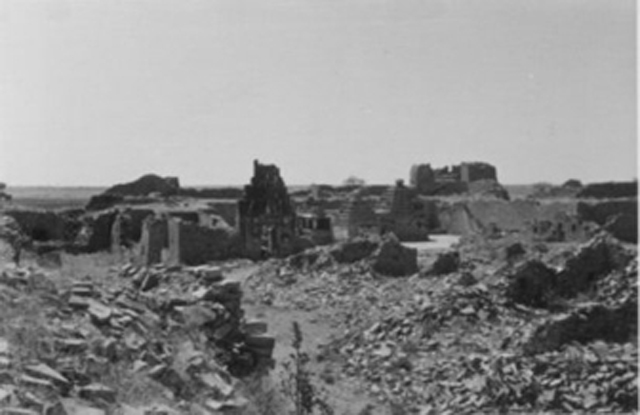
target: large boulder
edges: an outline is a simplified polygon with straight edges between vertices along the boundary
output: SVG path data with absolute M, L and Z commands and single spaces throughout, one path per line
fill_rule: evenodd
M 394 235 L 389 235 L 383 242 L 373 255 L 373 262 L 372 267 L 374 271 L 380 274 L 390 276 L 405 276 L 414 274 L 418 272 L 417 259 L 417 250 L 413 248 L 409 248 L 402 245 Z

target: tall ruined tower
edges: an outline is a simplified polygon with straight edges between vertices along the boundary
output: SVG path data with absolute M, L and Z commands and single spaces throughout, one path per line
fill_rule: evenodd
M 238 202 L 238 221 L 240 234 L 246 255 L 252 258 L 263 258 L 273 256 L 285 256 L 293 252 L 297 236 L 295 208 L 289 196 L 285 183 L 281 177 L 278 167 L 274 165 L 264 165 L 255 160 L 253 176 L 249 185 L 245 186 L 243 198 Z

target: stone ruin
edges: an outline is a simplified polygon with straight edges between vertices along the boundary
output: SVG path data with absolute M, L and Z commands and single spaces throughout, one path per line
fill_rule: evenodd
M 238 203 L 238 226 L 240 237 L 245 255 L 251 258 L 264 258 L 272 256 L 282 257 L 291 254 L 295 249 L 298 233 L 296 223 L 296 215 L 294 206 L 289 196 L 287 189 L 277 166 L 260 164 L 256 159 L 254 165 L 254 173 L 250 184 L 246 186 L 243 197 Z
M 381 212 L 380 219 L 380 234 L 393 233 L 401 241 L 427 241 L 429 232 L 437 221 L 437 215 L 434 203 L 423 200 L 419 200 L 415 189 L 406 187 L 402 180 L 398 180 L 395 187 L 390 188 L 385 196 L 388 206 L 388 210 Z
M 437 169 L 433 169 L 430 164 L 426 164 L 412 165 L 410 173 L 410 185 L 416 189 L 420 195 L 444 195 L 464 193 L 468 193 L 472 183 L 486 181 L 497 183 L 497 170 L 493 165 L 482 162 L 466 162 L 459 165 L 447 166 Z
M 189 265 L 197 265 L 217 260 L 224 260 L 241 256 L 241 250 L 235 229 L 230 226 L 220 217 L 213 215 L 198 215 L 198 221 L 191 221 L 166 212 L 148 216 L 143 222 L 139 248 L 139 263 L 147 266 L 159 263 L 164 263 L 172 265 L 182 264 Z
M 331 218 L 323 210 L 313 212 L 301 213 L 297 214 L 297 224 L 300 234 L 300 238 L 308 241 L 308 245 L 324 245 L 333 243 L 335 239 L 334 236 L 332 222 Z

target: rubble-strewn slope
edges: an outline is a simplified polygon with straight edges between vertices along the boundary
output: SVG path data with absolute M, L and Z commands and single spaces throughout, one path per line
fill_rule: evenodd
M 308 310 L 333 321 L 341 335 L 324 348 L 323 359 L 341 375 L 364 382 L 373 397 L 406 410 L 413 408 L 423 414 L 461 413 L 602 411 L 619 413 L 637 410 L 637 263 L 634 252 L 607 237 L 600 236 L 576 249 L 550 249 L 545 246 L 528 247 L 515 258 L 505 261 L 504 255 L 487 246 L 481 250 L 477 240 L 462 246 L 459 266 L 441 275 L 423 271 L 408 278 L 389 278 L 374 272 L 372 256 L 349 263 L 340 263 L 324 250 L 309 251 L 285 262 L 272 260 L 249 281 L 248 288 L 256 300 L 276 306 Z M 548 274 L 548 292 L 542 290 L 544 301 L 529 303 L 524 296 L 514 296 L 516 276 L 529 261 L 536 261 L 549 274 L 533 273 L 533 279 Z M 432 253 L 430 258 L 422 258 L 421 268 L 426 271 L 435 260 Z
M 2 413 L 62 415 L 85 414 L 209 414 L 241 412 L 247 401 L 238 391 L 236 376 L 241 376 L 271 365 L 270 357 L 274 344 L 273 339 L 262 334 L 263 324 L 245 324 L 241 307 L 242 292 L 238 283 L 225 280 L 220 268 L 206 266 L 192 268 L 172 267 L 139 268 L 128 265 L 110 268 L 110 273 L 99 278 L 82 277 L 30 268 L 5 267 L 0 276 L 0 405 Z

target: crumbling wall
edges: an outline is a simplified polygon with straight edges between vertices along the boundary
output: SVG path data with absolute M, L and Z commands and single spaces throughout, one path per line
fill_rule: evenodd
M 61 241 L 72 241 L 81 228 L 81 223 L 71 211 L 68 215 L 64 212 L 59 212 L 31 209 L 9 209 L 4 211 L 5 214 L 13 218 L 18 224 L 24 233 L 32 240 L 38 242 Z
M 113 210 L 102 211 L 87 218 L 88 240 L 86 243 L 86 250 L 89 252 L 94 252 L 106 250 L 110 250 L 112 246 L 112 228 L 118 214 L 117 210 L 113 209 Z
M 142 233 L 140 241 L 140 261 L 143 265 L 148 266 L 162 262 L 163 258 L 162 257 L 163 250 L 169 247 L 168 225 L 166 218 L 150 216 L 144 220 L 142 228 Z
M 214 228 L 202 227 L 198 225 L 182 221 L 178 219 L 170 219 L 168 222 L 168 238 L 169 242 L 168 253 L 168 262 L 172 264 L 198 265 L 217 260 L 224 260 L 238 256 L 238 250 L 237 239 L 234 234 L 230 232 L 228 228 Z
M 116 250 L 123 246 L 129 247 L 141 240 L 143 223 L 146 218 L 153 215 L 155 211 L 148 209 L 130 209 L 128 208 L 119 212 L 112 226 L 112 239 L 111 237 L 112 249 Z

